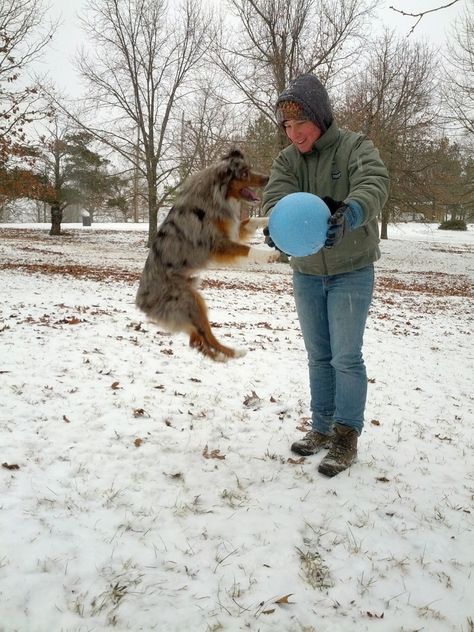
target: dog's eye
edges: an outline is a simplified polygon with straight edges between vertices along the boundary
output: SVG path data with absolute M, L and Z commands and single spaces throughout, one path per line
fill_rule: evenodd
M 241 176 L 243 179 L 247 179 L 249 176 L 249 172 L 248 170 L 245 170 L 242 172 L 242 176 Z

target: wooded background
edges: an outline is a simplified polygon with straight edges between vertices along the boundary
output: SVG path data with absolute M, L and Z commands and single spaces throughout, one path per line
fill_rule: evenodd
M 274 158 L 287 141 L 275 122 L 274 105 L 277 97 L 292 78 L 303 72 L 313 72 L 326 84 L 339 125 L 367 134 L 378 148 L 391 174 L 391 194 L 382 216 L 382 237 L 387 237 L 388 223 L 408 215 L 440 222 L 446 218 L 472 220 L 474 213 L 474 52 L 474 4 L 469 2 L 454 26 L 447 50 L 441 51 L 390 30 L 372 36 L 370 26 L 378 3 L 374 0 L 227 0 L 218 10 L 196 0 L 185 0 L 173 7 L 162 0 L 89 0 L 80 18 L 86 45 L 76 56 L 75 65 L 86 87 L 81 98 L 72 101 L 50 82 L 31 73 L 31 66 L 52 43 L 57 27 L 44 0 L 0 0 L 0 221 L 51 221 L 51 234 L 60 234 L 64 218 L 79 220 L 86 211 L 94 221 L 149 221 L 149 241 L 155 236 L 159 210 L 169 207 L 183 177 L 213 162 L 231 144 L 240 144 L 256 168 L 268 172 Z M 423 15 L 405 15 L 414 28 Z M 443 6 L 433 3 L 433 10 L 443 11 Z

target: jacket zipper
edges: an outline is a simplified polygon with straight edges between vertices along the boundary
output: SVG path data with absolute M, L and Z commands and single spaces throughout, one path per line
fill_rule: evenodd
M 322 259 L 325 276 L 328 276 L 328 269 L 324 253 L 324 246 L 321 250 Z M 316 153 L 316 175 L 318 175 L 318 173 L 320 162 L 320 155 L 319 151 L 317 152 Z

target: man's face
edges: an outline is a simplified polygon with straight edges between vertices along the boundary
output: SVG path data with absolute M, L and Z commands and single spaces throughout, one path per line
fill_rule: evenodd
M 322 136 L 320 128 L 314 123 L 308 120 L 298 120 L 292 119 L 290 120 L 286 120 L 283 125 L 286 133 L 289 139 L 298 149 L 302 153 L 310 152 L 315 142 Z

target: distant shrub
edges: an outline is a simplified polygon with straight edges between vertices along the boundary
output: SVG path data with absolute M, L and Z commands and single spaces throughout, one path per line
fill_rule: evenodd
M 467 231 L 467 223 L 463 220 L 457 219 L 455 220 L 450 220 L 444 221 L 439 225 L 438 229 L 443 230 L 458 230 Z

